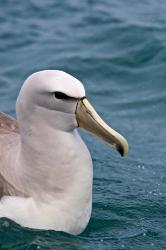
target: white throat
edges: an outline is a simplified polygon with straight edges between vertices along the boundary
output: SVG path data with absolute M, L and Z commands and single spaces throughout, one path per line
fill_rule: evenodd
M 20 127 L 21 133 L 21 141 L 19 165 L 21 175 L 21 179 L 24 184 L 24 189 L 27 189 L 28 194 L 38 202 L 50 204 L 51 211 L 53 211 L 54 215 L 52 219 L 55 221 L 55 230 L 59 230 L 60 225 L 59 220 L 59 214 L 56 210 L 64 210 L 63 218 L 61 218 L 62 224 L 60 230 L 67 231 L 75 233 L 82 230 L 85 227 L 89 220 L 91 212 L 92 200 L 92 184 L 93 174 L 91 157 L 87 148 L 78 133 L 77 130 L 72 128 L 72 120 L 71 123 L 71 129 L 65 129 L 65 125 L 61 129 L 57 123 L 57 129 L 55 129 L 56 116 L 53 120 L 54 124 L 48 119 L 43 119 L 43 112 L 40 117 L 41 108 L 38 108 L 38 111 L 32 116 L 27 116 L 30 121 L 21 121 L 23 128 Z M 72 226 L 75 225 L 76 228 L 70 229 L 63 228 L 63 224 L 66 226 L 64 219 L 69 221 L 68 224 Z M 67 117 L 69 123 L 72 118 Z M 58 219 L 58 227 L 57 229 L 56 222 Z M 77 221 L 73 224 L 73 220 Z

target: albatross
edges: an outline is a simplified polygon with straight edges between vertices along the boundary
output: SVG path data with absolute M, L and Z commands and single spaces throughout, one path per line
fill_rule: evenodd
M 6 217 L 25 227 L 39 229 L 62 231 L 75 235 L 79 234 L 84 230 L 88 223 L 91 215 L 92 205 L 92 193 L 93 171 L 92 159 L 86 145 L 81 138 L 77 130 L 78 127 L 83 129 L 111 144 L 122 156 L 127 154 L 128 150 L 128 144 L 125 138 L 106 124 L 99 116 L 86 98 L 84 86 L 81 82 L 72 76 L 62 71 L 56 70 L 46 70 L 34 73 L 28 77 L 22 86 L 16 102 L 16 114 L 17 120 L 3 113 L 0 113 L 0 217 Z

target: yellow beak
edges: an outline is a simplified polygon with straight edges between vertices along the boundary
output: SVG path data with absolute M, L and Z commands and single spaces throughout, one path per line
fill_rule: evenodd
M 79 100 L 77 105 L 76 112 L 76 116 L 77 122 L 79 127 L 86 130 L 92 134 L 102 139 L 108 143 L 112 145 L 112 147 L 116 149 L 121 155 L 122 156 L 126 155 L 128 152 L 128 143 L 126 139 L 120 134 L 107 125 L 100 117 L 86 98 L 82 98 L 84 99 Z

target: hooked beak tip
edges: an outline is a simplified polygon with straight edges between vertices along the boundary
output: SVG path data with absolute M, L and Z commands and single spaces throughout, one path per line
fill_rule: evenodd
M 99 116 L 91 105 L 86 98 L 83 98 L 83 99 L 79 101 L 77 105 L 76 114 L 77 122 L 79 127 L 84 129 L 102 139 L 113 146 L 120 154 L 122 156 L 123 156 L 127 155 L 128 151 L 128 143 L 126 139 L 120 134 L 107 125 Z

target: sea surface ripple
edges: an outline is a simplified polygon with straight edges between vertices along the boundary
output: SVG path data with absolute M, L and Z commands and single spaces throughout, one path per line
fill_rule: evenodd
M 11 250 L 35 249 L 82 250 L 94 249 L 107 250 L 161 250 L 166 248 L 166 13 L 166 2 L 162 0 L 144 0 L 140 1 L 132 0 L 121 1 L 109 0 L 98 1 L 90 0 L 79 1 L 73 0 L 64 1 L 56 0 L 31 0 L 27 1 L 11 0 L 1 0 L 0 17 L 0 110 L 9 114 L 15 116 L 15 103 L 18 93 L 23 82 L 29 74 L 42 69 L 60 69 L 74 75 L 84 83 L 88 97 L 102 117 L 115 128 L 127 137 L 130 147 L 129 157 L 122 158 L 107 145 L 89 135 L 81 133 L 90 150 L 93 158 L 94 166 L 93 211 L 89 225 L 83 234 L 79 236 L 71 236 L 64 233 L 26 229 L 5 218 L 0 220 L 0 249 Z

